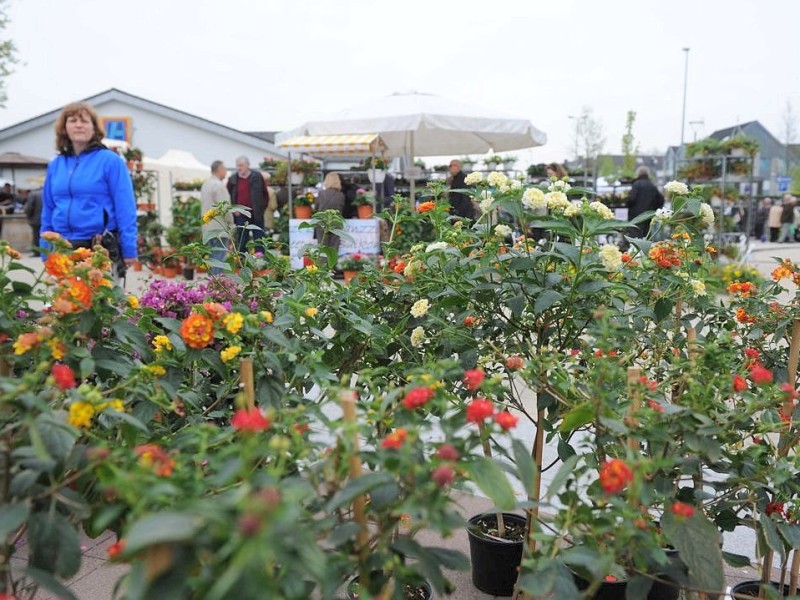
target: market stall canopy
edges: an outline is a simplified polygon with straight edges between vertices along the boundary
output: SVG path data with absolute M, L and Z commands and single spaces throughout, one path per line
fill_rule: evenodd
M 176 169 L 202 171 L 206 174 L 210 174 L 210 166 L 204 164 L 194 157 L 190 152 L 176 149 L 171 149 L 158 159 L 146 158 L 143 161 L 147 167 L 148 164 Z
M 15 152 L 6 152 L 1 154 L 0 155 L 0 168 L 9 167 L 13 168 L 20 167 L 45 167 L 49 164 L 49 159 L 25 155 Z
M 278 145 L 297 135 L 314 136 L 368 133 L 377 132 L 386 144 L 389 156 L 438 156 L 452 154 L 468 154 L 505 151 L 538 146 L 546 143 L 546 134 L 535 128 L 530 121 L 503 113 L 443 98 L 433 94 L 409 92 L 393 94 L 364 105 L 334 113 L 323 119 L 310 121 L 293 130 L 280 133 L 275 137 Z
M 367 156 L 386 152 L 386 145 L 378 134 L 372 133 L 362 134 L 307 136 L 294 136 L 280 143 L 279 147 L 288 151 L 305 153 L 320 157 L 349 155 L 350 156 Z

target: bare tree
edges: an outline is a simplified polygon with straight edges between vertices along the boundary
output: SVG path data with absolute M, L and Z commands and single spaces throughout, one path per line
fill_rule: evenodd
M 626 177 L 632 178 L 636 167 L 636 154 L 639 152 L 634 143 L 634 136 L 632 132 L 633 127 L 636 117 L 636 112 L 632 110 L 628 110 L 626 118 L 625 132 L 622 138 L 622 147 L 623 159 L 622 174 Z
M 13 71 L 13 65 L 18 63 L 17 50 L 16 46 L 13 41 L 6 39 L 2 39 L 4 31 L 6 30 L 9 20 L 7 13 L 7 0 L 0 0 L 0 107 L 4 107 L 8 98 L 5 84 L 5 80 Z
M 584 185 L 588 179 L 588 173 L 590 164 L 594 165 L 607 140 L 603 133 L 603 126 L 599 119 L 594 117 L 592 108 L 588 107 L 583 107 L 581 116 L 575 119 L 575 151 L 576 159 L 581 159 L 583 165 L 584 175 Z

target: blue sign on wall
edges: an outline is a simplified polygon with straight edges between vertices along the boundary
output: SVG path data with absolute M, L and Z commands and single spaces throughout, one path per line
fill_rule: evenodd
M 782 193 L 788 192 L 792 179 L 791 177 L 777 177 L 776 179 L 778 191 Z
M 100 117 L 99 121 L 105 132 L 105 137 L 111 140 L 131 142 L 131 138 L 132 130 L 130 117 Z

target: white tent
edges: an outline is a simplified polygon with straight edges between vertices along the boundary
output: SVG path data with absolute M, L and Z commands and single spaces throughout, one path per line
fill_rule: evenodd
M 393 94 L 361 106 L 336 112 L 323 119 L 310 121 L 293 130 L 276 135 L 276 145 L 296 135 L 323 135 L 377 133 L 385 141 L 388 156 L 405 156 L 411 165 L 415 156 L 434 156 L 508 151 L 542 145 L 548 140 L 546 134 L 535 128 L 528 120 L 503 113 L 443 98 L 433 94 L 410 92 Z
M 157 209 L 159 214 L 160 221 L 165 227 L 171 225 L 172 219 L 171 207 L 173 199 L 173 184 L 177 181 L 185 181 L 197 179 L 207 179 L 211 175 L 209 166 L 205 165 L 194 157 L 190 152 L 170 148 L 162 157 L 156 159 L 148 157 L 143 158 L 143 163 L 145 170 L 155 171 L 158 175 Z

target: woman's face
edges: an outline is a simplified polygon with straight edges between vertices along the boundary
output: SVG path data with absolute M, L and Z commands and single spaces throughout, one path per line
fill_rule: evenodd
M 73 145 L 84 146 L 88 145 L 95 133 L 94 125 L 89 115 L 84 112 L 80 112 L 67 117 L 65 129 L 67 136 Z
M 548 178 L 556 176 L 556 174 L 554 170 L 548 167 L 546 169 L 546 174 Z

